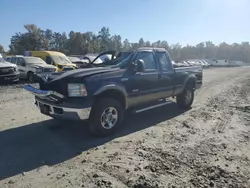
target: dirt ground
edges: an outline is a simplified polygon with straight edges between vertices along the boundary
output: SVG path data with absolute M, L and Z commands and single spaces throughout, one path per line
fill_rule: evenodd
M 185 111 L 178 110 L 175 103 L 139 114 L 126 117 L 124 128 L 115 135 L 107 138 L 96 138 L 89 136 L 86 126 L 87 122 L 80 123 L 76 122 L 65 122 L 59 123 L 45 116 L 41 115 L 34 105 L 33 97 L 22 89 L 22 84 L 9 86 L 0 86 L 0 187 L 26 188 L 30 187 L 49 188 L 70 187 L 74 188 L 85 187 L 89 188 L 96 187 L 116 188 L 129 187 L 140 188 L 177 187 L 215 187 L 250 188 L 250 68 L 221 68 L 205 70 L 203 87 L 196 92 L 195 101 L 191 110 Z

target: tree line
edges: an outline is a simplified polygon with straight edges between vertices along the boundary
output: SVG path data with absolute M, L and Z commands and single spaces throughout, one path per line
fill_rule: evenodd
M 107 50 L 126 51 L 131 51 L 136 49 L 139 47 L 156 47 L 165 48 L 170 54 L 173 60 L 178 61 L 189 59 L 220 59 L 235 60 L 247 62 L 250 62 L 250 44 L 247 42 L 228 44 L 224 42 L 218 45 L 213 44 L 211 41 L 202 42 L 194 46 L 190 45 L 183 46 L 178 43 L 169 45 L 167 41 L 163 40 L 159 40 L 154 42 L 146 41 L 141 37 L 138 42 L 131 42 L 127 39 L 122 40 L 121 35 L 111 35 L 110 31 L 108 27 L 102 27 L 98 34 L 91 32 L 79 32 L 71 31 L 68 35 L 64 32 L 55 32 L 49 29 L 44 30 L 33 24 L 24 24 L 25 32 L 19 32 L 12 36 L 10 40 L 9 50 L 9 54 L 24 54 L 24 51 L 31 50 L 53 50 L 62 52 L 68 55 L 83 55 L 89 53 L 99 53 Z M 0 44 L 0 52 L 3 52 L 3 48 Z

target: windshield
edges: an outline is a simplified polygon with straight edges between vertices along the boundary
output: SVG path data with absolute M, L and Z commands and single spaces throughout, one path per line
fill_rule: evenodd
M 112 60 L 107 60 L 103 62 L 98 64 L 94 63 L 92 64 L 96 67 L 105 67 L 109 66 L 113 68 L 114 66 L 114 68 L 117 67 L 123 68 L 123 67 L 125 68 L 127 63 L 129 62 L 131 54 L 126 54 L 128 55 L 123 55 L 116 58 Z
M 104 62 L 104 65 L 106 61 L 107 62 L 111 61 L 112 57 L 113 56 L 109 54 L 105 54 L 101 56 L 94 61 L 93 64 L 103 64 Z
M 40 58 L 36 57 L 27 57 L 25 58 L 24 58 L 27 64 L 45 64 L 47 63 Z
M 128 63 L 129 63 L 130 60 L 133 54 L 133 53 L 129 54 L 128 56 L 124 56 L 120 57 L 116 64 L 117 65 L 113 67 L 115 67 L 126 68 Z
M 64 56 L 51 56 L 53 60 L 56 64 L 72 64 L 72 63 L 68 57 Z

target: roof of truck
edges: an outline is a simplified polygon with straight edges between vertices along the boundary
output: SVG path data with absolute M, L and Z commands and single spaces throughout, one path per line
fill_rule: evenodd
M 161 48 L 149 47 L 141 47 L 137 49 L 140 50 L 153 50 L 162 51 L 166 51 L 166 49 L 165 48 Z

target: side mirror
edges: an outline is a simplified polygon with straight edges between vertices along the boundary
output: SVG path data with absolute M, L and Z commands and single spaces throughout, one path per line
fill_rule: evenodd
M 23 61 L 20 65 L 24 67 L 26 66 L 24 62 Z
M 136 60 L 133 64 L 134 66 L 134 71 L 137 72 L 144 72 L 145 70 L 145 65 L 143 60 L 141 59 Z

